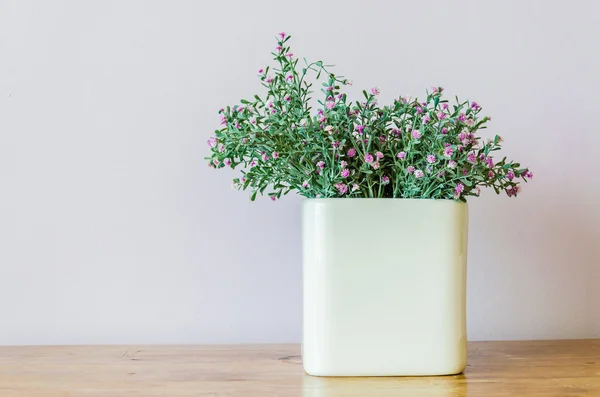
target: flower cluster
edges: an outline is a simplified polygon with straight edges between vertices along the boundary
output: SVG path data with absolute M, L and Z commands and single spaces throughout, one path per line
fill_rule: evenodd
M 241 104 L 219 110 L 221 128 L 208 141 L 212 156 L 208 157 L 210 168 L 241 167 L 241 176 L 233 180 L 236 188 L 252 190 L 251 199 L 266 192 L 274 200 L 295 189 L 304 197 L 369 197 L 453 199 L 465 201 L 467 196 L 479 196 L 481 187 L 491 187 L 498 193 L 503 190 L 510 197 L 518 195 L 521 189 L 519 182 L 533 178 L 530 170 L 504 158 L 497 160 L 491 154 L 501 149 L 502 138 L 498 135 L 484 142 L 476 131 L 486 128 L 489 117 L 480 116 L 481 107 L 477 102 L 459 101 L 452 105 L 442 97 L 443 88 L 434 86 L 423 101 L 400 96 L 390 105 L 377 105 L 378 87 L 363 92 L 364 100 L 351 103 L 342 89 L 349 81 L 332 73 L 319 61 L 299 66 L 287 43 L 291 37 L 281 32 L 273 55 L 277 66 L 257 70 L 266 92 L 264 96 L 255 95 L 252 100 L 242 100 Z M 306 79 L 310 72 L 315 73 L 318 82 L 323 75 L 319 108 L 313 113 L 310 104 L 313 84 Z

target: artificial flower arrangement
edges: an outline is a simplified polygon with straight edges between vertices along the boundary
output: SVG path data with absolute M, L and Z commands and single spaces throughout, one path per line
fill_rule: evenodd
M 251 200 L 267 192 L 273 201 L 293 190 L 308 198 L 360 197 L 369 198 L 418 198 L 466 200 L 466 196 L 479 196 L 481 187 L 491 187 L 498 193 L 504 191 L 509 197 L 517 196 L 521 190 L 520 181 L 533 178 L 530 170 L 504 158 L 496 162 L 491 153 L 501 149 L 502 138 L 498 135 L 484 142 L 476 132 L 485 128 L 490 117 L 480 115 L 481 107 L 478 103 L 458 100 L 452 105 L 442 97 L 442 87 L 434 87 L 423 101 L 400 96 L 392 105 L 378 106 L 379 88 L 363 91 L 364 101 L 351 102 L 341 88 L 352 83 L 340 76 L 336 76 L 320 61 L 307 63 L 300 68 L 287 43 L 291 37 L 282 32 L 278 35 L 274 58 L 278 67 L 261 69 L 257 72 L 268 93 L 219 110 L 222 127 L 208 141 L 211 151 L 209 166 L 216 168 L 242 166 L 241 176 L 233 181 L 237 188 L 251 191 Z M 312 83 L 306 79 L 310 72 L 316 73 L 316 78 L 325 77 L 321 90 L 323 100 L 318 101 L 320 106 L 314 113 L 311 107 Z

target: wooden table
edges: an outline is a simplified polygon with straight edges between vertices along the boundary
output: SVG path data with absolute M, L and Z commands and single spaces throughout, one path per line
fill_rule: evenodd
M 455 376 L 412 378 L 321 378 L 305 375 L 302 369 L 299 345 L 182 346 L 87 346 L 65 347 L 0 347 L 0 397 L 55 397 L 74 396 L 96 397 L 135 396 L 144 397 L 163 396 L 168 397 L 191 396 L 254 396 L 259 397 L 282 396 L 355 396 L 368 397 L 391 396 L 508 396 L 512 397 L 533 396 L 600 396 L 600 340 L 480 342 L 470 343 L 468 366 L 464 374 Z

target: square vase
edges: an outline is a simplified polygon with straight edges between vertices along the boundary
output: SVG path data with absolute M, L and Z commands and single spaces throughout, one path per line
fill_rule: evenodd
M 303 204 L 303 340 L 302 353 L 304 368 L 308 374 L 319 376 L 407 376 L 456 374 L 464 371 L 467 356 L 466 335 L 466 276 L 468 221 L 468 204 L 447 200 L 411 199 L 344 199 L 306 199 Z

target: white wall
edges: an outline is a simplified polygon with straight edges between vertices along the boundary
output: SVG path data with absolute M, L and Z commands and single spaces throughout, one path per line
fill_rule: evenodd
M 505 154 L 531 166 L 536 176 L 517 200 L 488 193 L 470 202 L 471 219 L 468 285 L 468 327 L 470 340 L 600 337 L 600 180 L 599 73 L 600 2 L 596 1 L 340 1 L 47 1 L 0 0 L 0 344 L 297 342 L 301 334 L 300 198 L 289 196 L 278 202 L 249 202 L 247 195 L 230 189 L 231 172 L 210 170 L 205 166 L 206 140 L 218 126 L 217 109 L 261 89 L 254 73 L 269 60 L 275 34 L 283 29 L 293 35 L 294 53 L 340 65 L 336 70 L 354 81 L 353 92 L 376 85 L 382 89 L 381 103 L 401 94 L 422 95 L 430 85 L 442 85 L 448 93 L 478 101 L 493 118 L 490 131 L 505 136 Z

